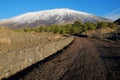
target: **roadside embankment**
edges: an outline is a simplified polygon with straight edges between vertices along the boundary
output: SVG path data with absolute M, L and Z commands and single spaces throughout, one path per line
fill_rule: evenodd
M 41 60 L 42 60 L 47 57 L 64 48 L 64 47 L 68 45 L 72 42 L 74 38 L 71 36 L 67 37 L 65 37 L 55 41 L 47 43 L 43 45 L 40 45 L 32 47 L 15 52 L 17 51 L 13 51 L 6 54 L 0 54 L 0 79 L 7 77 L 16 73 L 19 71 L 20 71 L 33 64 Z

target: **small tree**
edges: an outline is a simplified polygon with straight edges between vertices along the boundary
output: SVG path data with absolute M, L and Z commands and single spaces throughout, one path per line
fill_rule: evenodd
M 97 29 L 102 28 L 103 28 L 107 27 L 107 23 L 105 22 L 98 22 L 97 25 Z
M 73 22 L 75 23 L 71 25 L 74 27 L 81 27 L 82 26 L 82 22 L 81 21 L 77 21 L 75 22 Z
M 112 22 L 109 22 L 107 26 L 111 28 L 115 28 L 116 26 L 116 24 Z

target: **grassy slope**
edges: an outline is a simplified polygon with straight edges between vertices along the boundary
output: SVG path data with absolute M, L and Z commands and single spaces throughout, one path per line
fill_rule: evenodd
M 43 44 L 51 42 L 49 41 L 53 41 L 56 39 L 54 38 L 58 38 L 61 36 L 57 34 L 47 33 L 43 33 L 29 32 L 25 33 L 27 32 L 16 32 L 12 30 L 2 27 L 0 29 L 0 54 L 8 53 L 9 52 L 14 51 L 18 51 L 32 47 L 39 45 L 43 45 Z
M 95 30 L 89 30 L 81 34 L 87 35 L 89 37 L 95 38 L 102 39 L 108 36 L 107 35 L 107 34 L 115 31 L 116 30 L 108 27 L 104 28 Z

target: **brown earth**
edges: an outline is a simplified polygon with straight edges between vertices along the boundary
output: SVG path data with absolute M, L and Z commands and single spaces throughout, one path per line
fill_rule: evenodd
M 101 41 L 98 40 L 85 38 L 75 37 L 75 39 L 73 43 L 69 46 L 63 50 L 58 52 L 55 54 L 31 66 L 20 72 L 15 75 L 12 76 L 7 79 L 3 79 L 6 80 L 120 80 L 120 44 L 113 43 Z

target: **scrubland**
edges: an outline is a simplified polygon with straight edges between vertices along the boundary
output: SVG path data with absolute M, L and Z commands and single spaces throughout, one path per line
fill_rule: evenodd
M 0 54 L 3 54 L 8 53 L 12 51 L 18 51 L 32 47 L 34 47 L 38 45 L 43 45 L 50 42 L 57 40 L 60 38 L 65 38 L 63 37 L 62 36 L 58 34 L 54 34 L 45 32 L 41 33 L 33 32 L 17 32 L 3 27 L 1 28 L 0 29 Z

